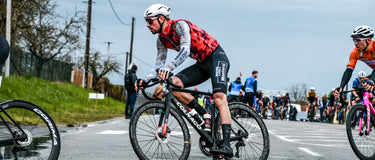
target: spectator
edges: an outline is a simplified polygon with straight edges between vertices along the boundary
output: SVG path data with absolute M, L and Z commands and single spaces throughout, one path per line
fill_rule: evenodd
M 239 77 L 237 77 L 235 81 L 232 82 L 229 86 L 229 95 L 228 102 L 240 102 L 240 92 L 242 87 L 241 82 L 241 78 Z
M 128 72 L 128 73 L 125 77 L 125 82 L 131 84 L 126 84 L 127 94 L 126 104 L 125 111 L 125 117 L 126 119 L 130 119 L 132 115 L 137 97 L 137 92 L 135 87 L 136 87 L 137 78 L 136 74 L 137 70 L 137 67 L 134 63 L 133 65 Z M 134 85 L 131 85 L 132 84 Z
M 292 118 L 293 116 L 292 120 L 295 121 L 296 121 L 296 117 L 298 113 L 298 111 L 294 105 L 293 107 L 293 111 L 292 115 L 293 113 Z
M 247 78 L 243 86 L 245 92 L 244 101 L 243 103 L 248 104 L 249 106 L 254 108 L 255 111 L 254 104 L 254 97 L 256 92 L 257 94 L 257 81 L 256 79 L 258 75 L 258 73 L 255 69 L 252 73 L 252 77 Z

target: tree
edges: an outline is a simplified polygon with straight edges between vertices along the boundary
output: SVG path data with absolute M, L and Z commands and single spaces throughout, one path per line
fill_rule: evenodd
M 120 73 L 120 67 L 121 63 L 114 58 L 111 57 L 104 60 L 101 57 L 101 53 L 97 51 L 92 52 L 94 53 L 90 52 L 89 63 L 89 69 L 93 75 L 93 86 L 94 90 L 99 91 L 99 87 L 100 85 L 98 83 L 101 78 L 104 78 L 107 74 L 111 72 Z M 84 57 L 82 57 L 79 64 L 82 64 L 78 67 L 83 68 L 84 66 Z
M 67 60 L 70 53 L 82 48 L 80 44 L 81 40 L 80 38 L 83 32 L 83 28 L 85 23 L 85 18 L 83 12 L 75 11 L 73 15 L 64 17 L 55 12 L 56 3 L 52 0 L 19 0 L 12 2 L 12 46 L 28 51 L 32 54 L 40 56 L 38 65 L 36 66 L 38 71 L 37 76 L 40 77 L 42 68 L 45 62 L 51 59 L 62 59 Z M 5 22 L 5 18 L 0 20 L 1 25 Z M 2 8 L 7 3 L 1 3 L 0 6 Z M 0 14 L 3 17 L 5 9 Z
M 293 97 L 295 99 L 296 103 L 300 104 L 301 105 L 306 105 L 306 97 L 307 89 L 307 85 L 305 84 L 295 83 L 297 84 L 291 84 L 289 87 L 290 92 L 292 98 Z

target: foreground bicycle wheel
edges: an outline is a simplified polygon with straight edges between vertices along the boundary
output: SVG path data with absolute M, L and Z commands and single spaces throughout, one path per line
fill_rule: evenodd
M 15 132 L 12 134 L 21 135 L 23 132 L 5 115 L 7 114 L 17 123 L 27 135 L 27 139 L 18 141 L 10 145 L 6 145 L 2 144 L 0 148 L 1 153 L 5 159 L 15 159 L 14 152 L 19 159 L 38 160 L 57 160 L 59 155 L 61 146 L 60 142 L 60 138 L 58 130 L 54 122 L 50 116 L 42 109 L 38 106 L 30 102 L 25 101 L 21 100 L 9 100 L 0 103 L 0 105 L 5 112 L 1 110 L 0 114 L 4 121 L 0 121 L 0 140 L 5 140 L 13 137 L 9 131 L 5 123 L 9 125 L 9 127 Z
M 371 160 L 375 159 L 375 136 L 373 130 L 374 132 L 374 120 L 375 120 L 373 115 L 371 115 L 370 122 L 370 130 L 368 134 L 366 126 L 367 126 L 366 108 L 364 105 L 358 104 L 353 106 L 352 106 L 347 116 L 346 127 L 347 135 L 351 146 L 358 158 L 362 159 Z M 360 127 L 359 120 L 361 118 L 363 119 L 362 124 Z M 361 127 L 361 133 L 359 130 Z
M 250 159 L 267 159 L 269 154 L 270 149 L 269 142 L 269 135 L 266 127 L 264 123 L 260 117 L 255 111 L 251 109 L 245 104 L 236 102 L 237 103 L 229 103 L 229 108 L 231 113 L 232 119 L 232 131 L 231 138 L 242 133 L 245 131 L 248 132 L 249 136 L 236 141 L 231 141 L 231 146 L 233 149 L 235 155 L 233 159 L 249 160 Z
M 171 106 L 167 130 L 167 134 L 163 136 L 160 133 L 161 129 L 157 128 L 160 120 L 160 116 L 164 116 L 163 111 L 165 108 L 164 103 L 160 101 L 150 101 L 140 106 L 135 112 L 134 112 L 130 122 L 129 129 L 129 134 L 131 143 L 134 150 L 139 158 L 143 160 L 151 159 L 155 160 L 160 159 L 169 159 L 173 160 L 180 159 L 187 159 L 189 155 L 191 146 L 190 139 L 190 135 L 187 126 L 185 122 L 179 114 Z M 159 114 L 155 114 L 155 110 L 159 110 Z

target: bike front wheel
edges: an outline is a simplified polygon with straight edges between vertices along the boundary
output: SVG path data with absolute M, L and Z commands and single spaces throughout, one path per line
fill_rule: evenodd
M 9 100 L 0 103 L 1 108 L 0 115 L 2 119 L 0 123 L 0 138 L 1 144 L 0 151 L 4 159 L 25 159 L 31 160 L 35 159 L 40 160 L 54 160 L 58 159 L 61 147 L 60 140 L 60 136 L 56 125 L 48 113 L 38 106 L 30 102 L 22 100 Z M 4 144 L 6 140 L 26 134 L 27 138 L 9 142 Z
M 170 112 L 168 123 L 167 132 L 164 136 L 161 133 L 162 129 L 157 127 L 164 121 L 165 112 L 164 114 L 165 108 L 164 103 L 160 101 L 149 101 L 137 108 L 138 109 L 134 112 L 129 125 L 129 134 L 131 143 L 133 148 L 137 155 L 140 159 L 145 160 L 151 159 L 156 160 L 160 159 L 162 160 L 169 159 L 173 160 L 180 159 L 184 160 L 188 158 L 190 151 L 191 146 L 190 135 L 186 123 L 173 107 L 171 107 Z
M 347 134 L 352 150 L 354 151 L 358 158 L 366 160 L 371 160 L 375 159 L 375 143 L 374 145 L 375 137 L 374 129 L 375 125 L 374 126 L 375 119 L 374 117 L 371 113 L 370 120 L 370 124 L 367 124 L 367 117 L 366 108 L 364 105 L 358 104 L 353 106 L 352 106 L 347 116 L 346 124 L 346 128 Z M 369 126 L 369 129 L 367 129 L 367 126 Z
M 269 136 L 266 126 L 261 118 L 255 111 L 245 104 L 236 102 L 234 103 L 229 103 L 229 109 L 231 114 L 232 120 L 232 131 L 231 138 L 241 135 L 248 132 L 248 136 L 247 136 L 235 141 L 231 141 L 231 146 L 233 149 L 235 155 L 232 159 L 239 159 L 243 160 L 254 159 L 267 159 L 270 151 Z

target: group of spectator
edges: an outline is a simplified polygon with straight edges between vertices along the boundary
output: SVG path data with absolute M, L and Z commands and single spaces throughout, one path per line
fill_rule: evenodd
M 242 85 L 241 78 L 242 74 L 238 77 L 232 82 L 230 82 L 228 77 L 228 102 L 242 102 L 253 108 L 257 113 L 261 115 L 262 118 L 267 118 L 267 114 L 270 110 L 272 119 L 283 119 L 287 118 L 288 113 L 289 115 L 289 120 L 296 120 L 296 116 L 298 112 L 295 106 L 293 107 L 290 102 L 290 98 L 288 93 L 284 96 L 278 95 L 271 100 L 268 95 L 263 96 L 263 94 L 259 89 L 258 91 L 257 83 L 258 71 L 254 70 L 251 77 L 248 77 Z

